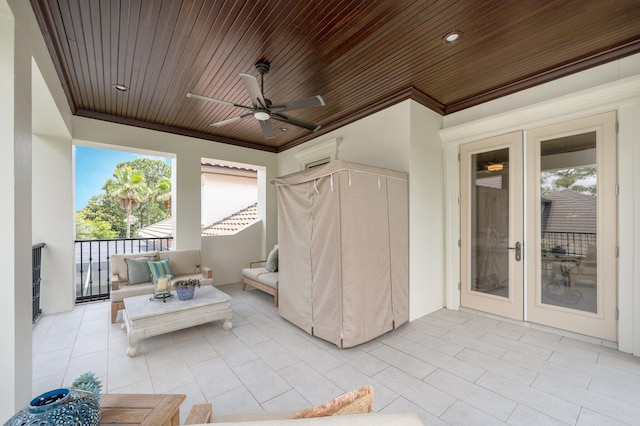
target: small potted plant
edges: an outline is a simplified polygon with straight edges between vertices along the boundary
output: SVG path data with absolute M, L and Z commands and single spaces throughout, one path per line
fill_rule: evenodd
M 175 285 L 177 295 L 180 300 L 189 300 L 193 298 L 195 287 L 200 287 L 200 279 L 182 279 L 174 282 L 174 287 Z

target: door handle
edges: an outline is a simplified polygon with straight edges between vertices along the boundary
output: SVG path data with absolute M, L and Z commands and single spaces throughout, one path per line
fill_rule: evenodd
M 508 249 L 515 250 L 515 259 L 516 261 L 520 261 L 521 260 L 522 248 L 521 244 L 519 241 L 515 243 L 515 247 L 508 247 Z

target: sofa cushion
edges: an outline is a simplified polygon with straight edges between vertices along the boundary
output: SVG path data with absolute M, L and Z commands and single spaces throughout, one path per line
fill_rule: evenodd
M 278 288 L 278 272 L 267 272 L 269 273 L 262 274 L 259 276 L 257 281 L 270 287 L 274 288 Z
M 133 285 L 122 286 L 116 291 L 110 293 L 110 298 L 112 303 L 119 302 L 123 301 L 123 298 L 143 295 L 152 294 L 154 290 L 154 285 L 150 282 Z
M 110 275 L 117 275 L 120 281 L 128 281 L 127 268 L 126 259 L 146 257 L 149 258 L 146 260 L 158 260 L 158 251 L 154 251 L 150 252 L 135 253 L 121 254 L 114 254 L 110 255 L 109 261 L 110 265 Z
M 159 253 L 159 259 L 169 259 L 172 271 L 174 276 L 192 274 L 201 272 L 201 253 L 199 249 L 187 249 L 183 250 L 179 250 L 162 252 Z
M 244 268 L 242 271 L 242 275 L 246 277 L 255 281 L 258 281 L 258 277 L 263 274 L 269 273 L 269 271 L 264 267 L 260 267 L 256 268 Z
M 148 264 L 149 258 L 145 257 L 139 258 L 126 258 L 125 262 L 127 266 L 127 270 L 128 284 L 133 285 L 149 282 L 151 278 L 150 272 Z
M 170 265 L 169 259 L 164 259 L 157 261 L 148 261 L 147 263 L 150 273 L 151 281 L 155 283 L 159 277 L 166 276 L 173 277 L 172 269 Z
M 266 263 L 265 268 L 270 272 L 276 272 L 278 269 L 278 247 L 275 247 L 269 254 Z

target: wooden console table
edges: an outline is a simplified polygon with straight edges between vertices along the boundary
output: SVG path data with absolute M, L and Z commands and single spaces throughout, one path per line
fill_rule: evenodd
M 187 396 L 183 394 L 103 394 L 100 400 L 101 418 L 100 425 L 133 425 L 156 426 L 172 426 L 180 424 L 180 417 L 179 408 Z

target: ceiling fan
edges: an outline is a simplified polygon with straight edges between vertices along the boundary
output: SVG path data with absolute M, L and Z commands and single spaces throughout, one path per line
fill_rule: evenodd
M 313 132 L 317 131 L 321 126 L 298 119 L 282 113 L 294 110 L 322 106 L 326 105 L 323 98 L 318 95 L 306 98 L 295 100 L 273 105 L 271 101 L 264 97 L 264 74 L 268 73 L 271 65 L 267 62 L 259 62 L 254 65 L 260 76 L 260 86 L 255 76 L 243 73 L 239 74 L 244 83 L 252 102 L 252 106 L 243 105 L 227 101 L 191 93 L 187 93 L 186 97 L 214 102 L 247 110 L 250 111 L 245 114 L 225 120 L 211 124 L 211 126 L 218 127 L 237 122 L 249 117 L 253 117 L 259 120 L 265 139 L 275 138 L 271 120 L 272 119 L 307 129 Z

